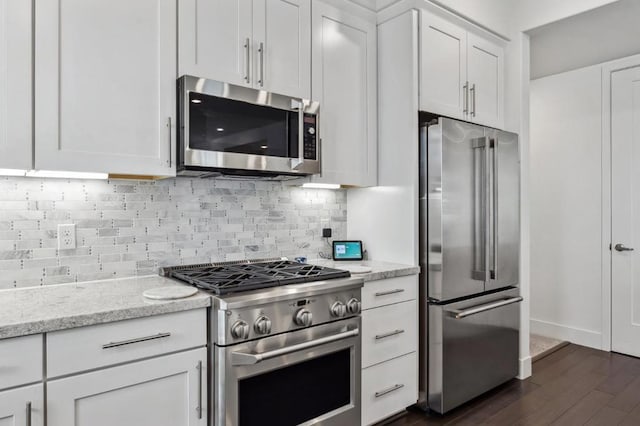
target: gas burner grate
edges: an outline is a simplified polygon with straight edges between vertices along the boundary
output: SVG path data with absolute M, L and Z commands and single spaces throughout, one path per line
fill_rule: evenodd
M 278 260 L 266 262 L 252 263 L 195 265 L 170 268 L 165 269 L 164 273 L 167 275 L 218 295 L 222 295 L 234 292 L 248 291 L 290 284 L 296 284 L 320 280 L 349 277 L 350 273 L 346 271 L 312 265 L 296 263 L 286 260 Z

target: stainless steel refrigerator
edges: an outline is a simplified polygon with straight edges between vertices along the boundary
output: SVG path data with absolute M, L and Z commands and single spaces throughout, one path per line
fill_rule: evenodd
M 519 293 L 520 201 L 520 171 L 518 135 L 441 117 L 421 124 L 420 139 L 420 319 L 420 406 L 439 413 L 444 413 L 513 378 L 519 373 L 519 355 L 520 297 Z

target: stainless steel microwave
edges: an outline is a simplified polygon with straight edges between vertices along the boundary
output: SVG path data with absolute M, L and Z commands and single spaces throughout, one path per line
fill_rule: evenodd
M 254 89 L 202 78 L 183 76 L 178 81 L 178 133 L 177 174 L 189 176 L 216 176 L 220 175 L 279 179 L 317 174 L 321 172 L 318 126 L 318 102 L 289 97 Z

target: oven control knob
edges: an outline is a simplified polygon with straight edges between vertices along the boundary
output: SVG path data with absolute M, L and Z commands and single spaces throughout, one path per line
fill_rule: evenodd
M 315 128 L 313 127 L 309 127 L 307 131 L 310 135 L 314 135 L 316 132 Z
M 245 321 L 241 320 L 237 320 L 231 327 L 231 334 L 234 338 L 239 339 L 247 339 L 249 336 L 249 330 L 250 332 L 249 326 Z
M 347 309 L 344 303 L 338 301 L 333 303 L 330 309 L 331 315 L 335 317 L 343 317 L 347 314 Z
M 358 299 L 354 298 L 351 298 L 347 303 L 347 309 L 350 314 L 359 314 L 361 310 L 361 303 Z
M 312 313 L 306 309 L 302 308 L 296 312 L 294 319 L 295 324 L 299 326 L 310 326 L 312 323 Z
M 254 329 L 257 334 L 265 335 L 270 333 L 271 331 L 271 320 L 266 316 L 261 316 L 255 321 L 254 325 Z

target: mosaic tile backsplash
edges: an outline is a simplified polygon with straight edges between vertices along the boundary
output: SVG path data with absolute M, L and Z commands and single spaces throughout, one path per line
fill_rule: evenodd
M 279 182 L 246 181 L 180 178 L 154 181 L 36 179 L 35 178 L 0 178 L 0 289 L 155 274 L 160 266 L 282 256 L 293 257 L 301 255 L 316 259 L 319 251 L 330 251 L 320 234 L 323 227 L 332 227 L 334 238 L 346 238 L 347 199 L 345 190 L 320 190 L 291 187 Z M 77 249 L 57 250 L 57 225 L 76 223 Z

